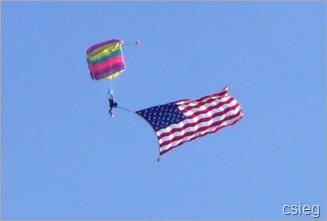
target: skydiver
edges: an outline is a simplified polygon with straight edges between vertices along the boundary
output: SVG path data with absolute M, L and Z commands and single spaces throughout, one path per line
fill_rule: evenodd
M 109 102 L 109 106 L 110 108 L 108 112 L 109 112 L 110 117 L 114 117 L 113 108 L 117 108 L 118 105 L 116 101 L 115 103 L 115 101 L 112 94 L 110 94 L 110 96 L 108 100 Z

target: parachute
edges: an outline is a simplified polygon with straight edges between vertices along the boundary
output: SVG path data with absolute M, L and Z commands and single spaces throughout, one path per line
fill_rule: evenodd
M 126 68 L 122 49 L 123 41 L 119 39 L 111 39 L 106 41 L 95 44 L 89 47 L 86 51 L 86 55 L 88 66 L 92 80 L 110 80 L 110 87 L 112 87 L 112 80 L 118 77 Z M 109 111 L 110 116 L 112 117 L 114 116 L 112 110 L 113 108 L 117 108 L 118 106 L 113 96 L 113 90 L 109 88 L 108 93 L 108 99 L 110 108 Z M 138 40 L 131 44 L 139 45 L 142 43 Z M 122 108 L 126 110 L 128 109 Z
M 118 39 L 111 39 L 106 41 L 95 44 L 91 46 L 87 49 L 87 59 L 88 67 L 90 71 L 91 78 L 94 80 L 111 80 L 117 77 L 126 69 L 122 48 L 123 41 Z

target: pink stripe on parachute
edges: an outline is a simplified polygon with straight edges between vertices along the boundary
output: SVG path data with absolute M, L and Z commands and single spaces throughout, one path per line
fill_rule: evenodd
M 91 72 L 97 72 L 107 68 L 109 68 L 114 65 L 122 63 L 123 65 L 124 61 L 123 55 L 117 55 L 117 56 L 110 58 L 99 63 L 94 65 L 90 64 L 88 64 L 88 66 Z
M 95 80 L 99 80 L 107 77 L 116 73 L 117 72 L 124 70 L 126 68 L 124 63 L 119 63 L 112 66 L 101 70 L 97 72 L 90 72 L 91 76 L 91 78 Z

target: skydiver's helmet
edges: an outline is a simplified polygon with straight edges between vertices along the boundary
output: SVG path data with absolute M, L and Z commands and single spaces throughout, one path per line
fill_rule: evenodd
M 113 90 L 109 89 L 108 91 L 108 95 L 113 95 Z

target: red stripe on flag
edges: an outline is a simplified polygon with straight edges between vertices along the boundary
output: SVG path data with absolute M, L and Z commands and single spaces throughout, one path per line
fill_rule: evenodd
M 231 126 L 233 125 L 241 119 L 243 115 L 242 111 L 241 109 L 238 113 L 233 116 L 233 118 L 239 118 L 230 124 L 223 125 L 219 127 L 218 127 L 221 122 L 218 122 L 210 126 L 203 128 L 199 129 L 198 131 L 194 131 L 192 135 L 193 135 L 204 130 L 207 130 L 211 128 L 216 126 L 216 128 L 214 128 L 211 130 L 193 137 L 186 140 L 182 141 L 176 145 L 175 145 L 163 150 L 160 150 L 160 155 L 162 155 L 171 150 L 185 143 L 186 142 L 188 142 L 200 137 L 204 136 L 208 134 L 215 133 L 221 129 L 225 127 Z M 159 145 L 161 149 L 170 144 L 176 141 L 181 140 L 181 137 L 174 137 L 173 139 L 168 142 Z M 186 137 L 188 135 L 186 134 L 182 137 Z M 190 133 L 192 133 L 191 131 Z
M 237 114 L 231 115 L 230 115 L 220 120 L 194 130 L 189 132 L 187 132 L 181 136 L 175 136 L 171 139 L 167 141 L 162 143 L 161 146 L 164 146 L 177 140 L 187 136 L 193 135 L 197 132 L 200 132 L 209 128 L 218 126 L 224 123 L 225 121 L 232 120 L 236 118 L 242 114 L 241 110 L 236 113 Z M 202 118 L 199 120 L 195 122 L 186 124 L 179 128 L 175 128 L 168 133 L 164 133 L 159 136 L 158 137 L 159 140 L 169 136 L 170 135 L 177 132 L 180 132 L 187 129 L 198 125 L 201 123 L 205 123 L 209 121 L 214 119 L 215 117 L 220 116 L 226 113 L 230 110 L 235 110 L 240 105 L 236 104 L 234 107 L 228 108 L 228 110 L 216 114 L 212 117 Z

